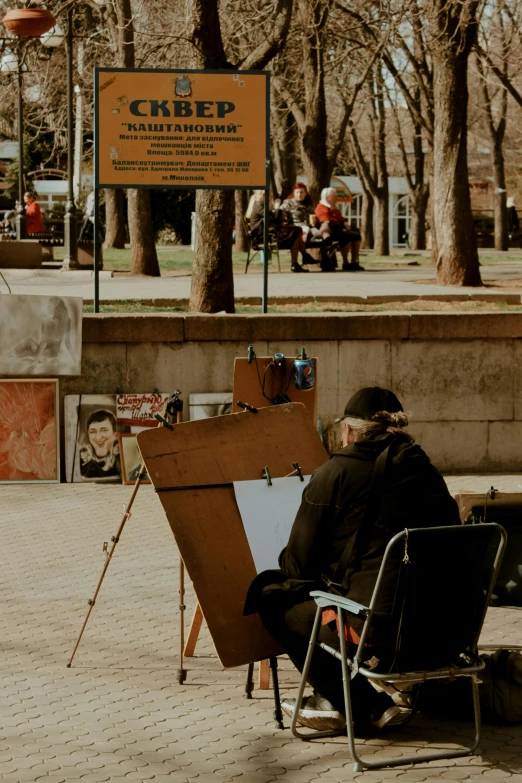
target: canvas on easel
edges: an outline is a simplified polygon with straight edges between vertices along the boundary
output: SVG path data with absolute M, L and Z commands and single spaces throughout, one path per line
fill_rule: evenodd
M 282 650 L 265 630 L 258 615 L 243 616 L 245 596 L 256 570 L 236 501 L 233 482 L 260 479 L 267 466 L 273 479 L 288 476 L 293 470 L 292 463 L 297 461 L 303 475 L 310 474 L 327 459 L 327 453 L 304 406 L 290 403 L 261 409 L 257 413 L 245 412 L 180 424 L 172 432 L 164 428 L 140 433 L 137 440 L 148 473 L 166 513 L 220 660 L 225 667 L 239 666 L 279 654 Z

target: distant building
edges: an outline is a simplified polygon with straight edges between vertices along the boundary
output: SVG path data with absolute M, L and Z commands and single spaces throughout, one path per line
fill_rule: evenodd
M 402 177 L 388 177 L 389 197 L 389 227 L 390 247 L 395 248 L 407 247 L 411 220 L 409 194 L 406 179 Z M 360 178 L 353 176 L 336 175 L 333 179 L 341 181 L 348 187 L 353 197 L 353 203 L 342 203 L 342 210 L 352 222 L 360 229 L 361 221 L 362 189 Z

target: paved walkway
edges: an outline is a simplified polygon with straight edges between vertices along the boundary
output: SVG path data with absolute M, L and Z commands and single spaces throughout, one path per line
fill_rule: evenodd
M 492 265 L 484 265 L 481 270 L 483 281 L 500 280 L 516 280 L 521 283 L 513 290 L 483 288 L 479 289 L 441 286 L 435 284 L 435 270 L 430 266 L 408 267 L 398 267 L 391 263 L 357 273 L 313 273 L 305 274 L 271 273 L 269 277 L 269 297 L 306 296 L 330 296 L 334 299 L 339 296 L 369 297 L 374 296 L 432 296 L 469 295 L 480 296 L 491 295 L 495 290 L 504 297 L 508 292 L 522 294 L 522 253 L 519 261 L 499 262 Z M 166 276 L 159 278 L 133 277 L 118 272 L 111 277 L 104 273 L 100 282 L 100 300 L 145 299 L 187 299 L 190 294 L 190 276 Z M 13 293 L 56 294 L 79 296 L 89 300 L 93 298 L 93 278 L 90 272 L 36 272 L 8 270 L 3 273 Z M 260 273 L 234 275 L 235 297 L 261 297 L 262 279 Z M 0 279 L 0 292 L 7 290 Z M 427 286 L 426 281 L 434 281 Z
M 140 489 L 134 509 L 117 550 L 72 669 L 65 667 L 103 565 L 102 543 L 115 532 L 132 488 L 89 485 L 4 485 L 0 487 L 1 550 L 0 778 L 7 783 L 133 782 L 212 783 L 343 783 L 358 777 L 365 783 L 397 779 L 407 781 L 446 779 L 476 781 L 522 781 L 522 727 L 485 727 L 481 756 L 354 775 L 344 739 L 312 743 L 301 742 L 273 727 L 271 694 L 257 691 L 252 702 L 242 698 L 245 669 L 222 671 L 207 633 L 203 632 L 195 658 L 187 661 L 189 671 L 186 685 L 176 683 L 178 557 L 172 534 L 151 487 Z M 378 756 L 385 753 L 397 756 L 419 750 L 430 737 L 440 747 L 469 737 L 472 726 L 416 719 L 407 729 L 365 739 L 366 753 Z M 492 610 L 488 616 L 486 637 L 521 642 L 522 614 L 512 610 Z M 283 695 L 296 689 L 297 677 L 289 662 L 281 659 L 281 684 Z M 487 489 L 492 479 L 451 479 L 451 487 Z M 495 487 L 517 487 L 522 478 L 495 479 Z M 195 598 L 189 589 L 187 604 L 192 610 Z

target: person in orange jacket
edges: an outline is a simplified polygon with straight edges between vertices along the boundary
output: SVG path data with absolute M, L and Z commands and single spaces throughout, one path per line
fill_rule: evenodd
M 41 211 L 39 206 L 35 199 L 33 191 L 29 191 L 24 194 L 26 225 L 27 234 L 29 235 L 44 232 L 44 226 Z
M 315 213 L 320 222 L 320 232 L 325 242 L 338 241 L 343 260 L 342 271 L 359 271 L 363 269 L 359 264 L 359 250 L 361 242 L 360 232 L 352 227 L 345 217 L 337 207 L 337 194 L 334 187 L 323 188 L 321 195 L 321 199 L 315 208 Z M 347 255 L 351 246 L 351 264 Z

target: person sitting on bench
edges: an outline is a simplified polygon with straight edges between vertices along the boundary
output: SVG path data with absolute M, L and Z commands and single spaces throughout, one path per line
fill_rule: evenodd
M 39 206 L 35 199 L 35 194 L 31 191 L 29 191 L 24 194 L 25 209 L 26 225 L 27 234 L 30 235 L 45 232 L 41 211 Z
M 441 475 L 423 451 L 404 430 L 408 421 L 396 394 L 376 386 L 360 389 L 348 402 L 342 417 L 343 447 L 315 472 L 305 490 L 287 545 L 278 558 L 281 571 L 266 571 L 259 574 L 250 585 L 245 606 L 245 615 L 258 611 L 267 630 L 283 647 L 296 667 L 302 672 L 317 607 L 309 592 L 315 589 L 337 593 L 368 606 L 387 544 L 402 529 L 459 524 L 458 508 Z M 308 681 L 315 694 L 304 699 L 298 718 L 299 724 L 321 730 L 343 730 L 345 723 L 341 663 L 317 646 L 313 655 Z M 378 692 L 363 676 L 356 676 L 350 681 L 355 725 L 380 729 L 404 719 L 402 711 L 385 691 Z M 388 661 L 395 648 L 395 634 L 391 625 L 394 594 L 399 568 L 398 564 L 390 572 L 374 632 L 369 636 L 368 657 Z M 319 641 L 340 650 L 337 616 L 333 609 L 323 611 Z M 353 657 L 365 619 L 347 612 L 347 655 Z M 281 704 L 286 713 L 292 715 L 296 699 L 284 699 Z M 434 628 L 434 643 L 440 629 Z
M 315 214 L 312 199 L 304 182 L 295 182 L 292 193 L 281 203 L 280 210 L 286 215 L 288 222 L 301 227 L 306 248 L 308 247 L 315 241 L 316 247 L 322 240 L 319 229 L 319 220 Z
M 337 202 L 337 194 L 334 187 L 323 188 L 321 198 L 315 209 L 315 213 L 320 222 L 320 233 L 326 243 L 334 241 L 338 242 L 343 260 L 342 271 L 363 271 L 359 263 L 359 250 L 361 242 L 361 233 L 349 223 L 341 212 L 336 206 Z M 348 253 L 349 246 L 351 249 L 351 263 L 349 262 Z
M 278 250 L 290 249 L 291 258 L 291 271 L 298 273 L 310 271 L 298 263 L 299 252 L 302 256 L 303 264 L 315 263 L 314 259 L 307 253 L 303 239 L 301 227 L 290 223 L 285 223 L 282 219 L 283 215 L 280 209 L 270 210 L 269 215 L 270 229 L 276 234 Z M 252 239 L 261 246 L 263 242 L 264 226 L 264 210 L 265 192 L 261 190 L 255 194 L 255 200 L 249 205 L 246 216 L 250 219 L 250 231 Z

